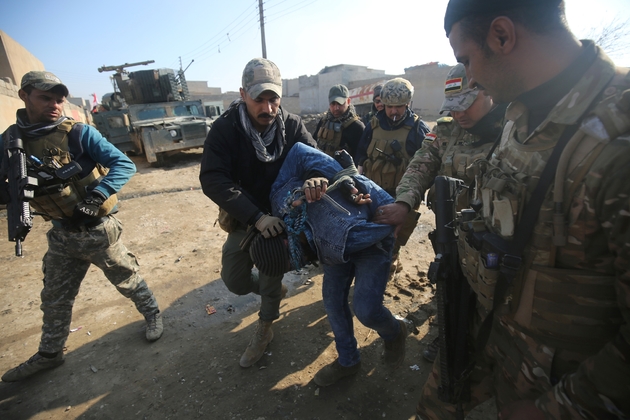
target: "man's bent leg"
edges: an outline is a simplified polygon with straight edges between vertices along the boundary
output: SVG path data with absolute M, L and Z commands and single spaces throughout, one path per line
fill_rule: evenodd
M 154 341 L 160 338 L 163 332 L 163 322 L 156 299 L 146 283 L 138 273 L 139 265 L 134 254 L 127 249 L 120 239 L 122 228 L 120 221 L 111 215 L 103 224 L 90 231 L 92 239 L 102 235 L 103 249 L 93 249 L 90 255 L 93 263 L 100 268 L 108 279 L 122 295 L 132 300 L 140 313 L 144 316 L 147 323 L 146 336 L 149 341 Z
M 253 263 L 248 252 L 241 251 L 240 242 L 246 237 L 246 230 L 240 225 L 236 230 L 229 234 L 222 248 L 222 261 L 221 278 L 230 291 L 238 295 L 245 295 L 251 293 L 260 294 L 260 286 L 258 280 L 258 276 L 254 276 L 252 272 Z

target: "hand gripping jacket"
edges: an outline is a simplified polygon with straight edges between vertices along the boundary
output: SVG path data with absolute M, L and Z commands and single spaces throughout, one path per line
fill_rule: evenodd
M 354 115 L 344 121 L 329 119 L 325 117 L 323 118 L 317 134 L 317 141 L 319 149 L 328 155 L 332 157 L 336 151 L 340 150 L 342 136 L 343 130 L 348 127 L 356 121 L 360 119 L 355 113 Z
M 30 201 L 30 205 L 47 220 L 54 219 L 58 220 L 71 217 L 76 204 L 82 201 L 107 173 L 107 169 L 96 163 L 94 168 L 81 178 L 78 178 L 89 169 L 84 167 L 82 173 L 65 181 L 59 180 L 52 185 L 35 190 L 35 198 Z M 57 128 L 47 135 L 36 138 L 26 138 L 24 142 L 25 150 L 28 156 L 35 156 L 52 171 L 70 163 L 72 159 L 69 146 L 70 142 L 80 142 L 82 124 L 72 120 L 65 120 Z M 108 214 L 117 203 L 116 194 L 112 194 L 103 204 L 100 208 L 97 217 L 102 217 Z
M 406 140 L 411 130 L 416 129 L 416 124 L 420 118 L 415 114 L 413 114 L 413 125 L 409 124 L 403 123 L 394 130 L 386 130 L 380 127 L 379 121 L 376 116 L 372 118 L 371 123 L 373 131 L 372 139 L 367 149 L 367 158 L 363 164 L 365 175 L 386 191 L 393 192 L 404 174 L 408 164 L 411 158 L 406 151 Z M 391 146 L 395 140 L 399 145 L 395 151 Z
M 602 55 L 525 143 L 527 109 L 517 101 L 508 107 L 501 143 L 490 160 L 479 160 L 472 165 L 476 186 L 471 198 L 472 209 L 459 225 L 459 247 L 463 269 L 481 304 L 487 309 L 492 308 L 494 289 L 500 269 L 491 262 L 490 254 L 501 254 L 484 233 L 510 241 L 543 169 L 563 131 L 578 123 L 580 127 L 568 142 L 559 160 L 552 191 L 547 193 L 533 229 L 533 234 L 523 253 L 522 265 L 498 315 L 514 340 L 523 340 L 518 354 L 504 354 L 504 358 L 516 361 L 514 371 L 507 367 L 503 375 L 515 384 L 524 379 L 530 389 L 538 389 L 540 396 L 565 373 L 572 373 L 581 362 L 603 350 L 604 346 L 615 340 L 624 322 L 620 308 L 625 306 L 622 292 L 617 290 L 615 272 L 629 270 L 622 249 L 627 227 L 619 226 L 619 232 L 609 232 L 624 212 L 623 206 L 628 200 L 627 180 L 615 179 L 611 167 L 623 169 L 629 158 L 630 126 L 630 71 L 617 68 Z M 564 398 L 562 392 L 589 394 L 572 383 L 555 394 L 550 413 L 576 413 L 568 401 L 579 404 L 593 404 L 597 410 L 605 406 L 595 401 L 575 401 L 576 396 Z M 503 347 L 498 340 L 494 345 L 501 350 L 513 351 L 519 346 Z M 620 254 L 617 258 L 611 250 L 616 248 Z M 621 245 L 614 240 L 621 235 Z M 619 349 L 628 349 L 622 342 Z

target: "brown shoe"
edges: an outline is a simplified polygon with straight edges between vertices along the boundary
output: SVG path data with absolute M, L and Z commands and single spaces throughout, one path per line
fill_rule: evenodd
M 271 328 L 272 321 L 264 321 L 259 319 L 255 333 L 248 346 L 240 359 L 240 366 L 244 368 L 250 367 L 261 359 L 267 346 L 273 339 L 273 332 Z
M 355 375 L 360 370 L 361 362 L 349 367 L 345 367 L 339 364 L 338 359 L 332 363 L 324 367 L 316 373 L 313 379 L 316 384 L 321 387 L 325 387 L 333 384 L 345 377 Z
M 393 340 L 384 342 L 384 346 L 383 359 L 385 363 L 391 366 L 395 369 L 399 367 L 403 364 L 405 356 L 405 350 L 407 334 L 406 323 L 402 320 L 398 320 L 401 329 L 397 337 Z

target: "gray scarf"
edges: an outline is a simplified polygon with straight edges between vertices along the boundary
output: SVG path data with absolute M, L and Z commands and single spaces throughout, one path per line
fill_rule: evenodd
M 16 124 L 24 135 L 32 138 L 36 138 L 47 134 L 54 129 L 64 121 L 71 118 L 65 116 L 61 116 L 57 121 L 53 122 L 31 124 L 28 120 L 26 109 L 18 109 L 16 114 L 17 120 Z
M 261 134 L 255 129 L 250 120 L 245 103 L 241 101 L 240 103 L 236 104 L 238 107 L 240 120 L 248 138 L 250 139 L 256 151 L 257 157 L 259 160 L 266 163 L 273 162 L 281 156 L 286 145 L 285 132 L 282 109 L 278 107 L 278 113 L 273 123 Z M 277 138 L 277 141 L 273 151 L 273 155 L 270 155 L 267 149 Z

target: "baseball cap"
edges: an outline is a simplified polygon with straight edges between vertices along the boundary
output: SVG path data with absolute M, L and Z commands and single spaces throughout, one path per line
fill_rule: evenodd
M 347 100 L 349 97 L 349 91 L 346 86 L 341 84 L 337 84 L 330 88 L 328 97 L 329 99 L 329 103 L 336 102 L 342 105 L 347 102 Z
M 472 89 L 468 87 L 468 82 L 464 65 L 462 64 L 458 64 L 449 71 L 444 86 L 445 98 L 441 107 L 440 112 L 441 113 L 445 111 L 464 111 L 470 107 L 475 100 L 479 92 L 478 89 Z
M 271 91 L 275 93 L 280 97 L 282 96 L 282 81 L 280 72 L 278 68 L 272 61 L 262 58 L 254 58 L 247 63 L 243 72 L 242 79 L 242 88 L 255 100 L 263 91 Z
M 49 91 L 57 86 L 61 86 L 63 90 L 65 98 L 69 93 L 68 88 L 63 84 L 59 78 L 52 73 L 44 71 L 30 71 L 23 76 L 21 82 L 21 88 L 23 88 L 30 85 L 34 88 L 44 91 Z
M 444 28 L 448 38 L 453 25 L 468 16 L 492 14 L 505 12 L 519 7 L 526 8 L 538 7 L 557 8 L 562 0 L 450 0 L 447 6 L 444 21 Z

